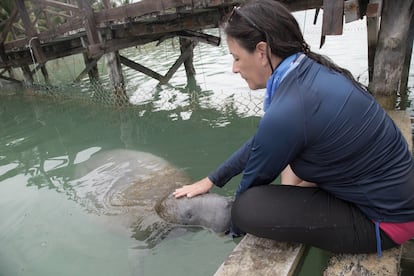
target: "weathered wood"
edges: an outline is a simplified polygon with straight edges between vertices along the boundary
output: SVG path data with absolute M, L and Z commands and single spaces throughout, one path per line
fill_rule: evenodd
M 11 29 L 12 25 L 16 19 L 18 12 L 17 8 L 15 7 L 9 18 L 6 21 L 5 19 L 5 24 L 3 29 L 0 35 L 0 44 L 3 44 L 7 37 L 7 36 Z
M 324 272 L 324 276 L 336 276 L 340 275 L 347 276 L 352 276 L 356 275 L 361 276 L 395 276 L 400 274 L 400 264 L 402 249 L 400 246 L 389 250 L 384 250 L 381 258 L 378 258 L 377 254 L 337 254 L 332 256 L 328 262 L 328 267 Z
M 345 23 L 349 23 L 350 22 L 355 21 L 361 18 L 359 2 L 359 0 L 349 0 L 344 2 L 344 11 Z
M 83 14 L 83 19 L 84 19 L 83 23 L 86 33 L 88 40 L 89 45 L 87 45 L 87 53 L 89 58 L 93 58 L 97 56 L 99 56 L 103 54 L 100 48 L 100 41 L 98 32 L 96 27 L 95 16 L 93 11 L 91 7 L 86 3 L 85 4 L 85 0 L 77 0 L 79 8 Z
M 89 80 L 93 83 L 98 81 L 99 79 L 99 73 L 98 68 L 96 62 L 95 65 L 91 67 L 89 71 L 87 72 L 89 77 Z M 94 60 L 90 58 L 89 57 L 86 53 L 82 53 L 85 65 L 87 66 L 89 64 Z
M 407 44 L 407 37 L 409 33 L 409 27 L 414 11 L 413 7 L 414 0 L 384 0 L 383 5 L 381 21 L 381 25 L 379 33 L 378 43 L 375 55 L 373 78 L 369 86 L 370 90 L 381 105 L 386 109 L 393 109 L 396 103 L 396 99 L 401 79 L 402 69 L 404 62 Z
M 27 65 L 23 65 L 21 68 L 23 74 L 24 84 L 27 86 L 32 86 L 34 81 L 33 79 L 33 75 L 32 74 L 29 66 Z
M 184 62 L 193 55 L 193 47 L 189 46 L 182 52 L 180 56 L 175 62 L 169 70 L 165 75 L 160 81 L 161 84 L 165 84 L 166 83 L 170 80 L 173 75 Z
M 281 242 L 257 237 L 247 234 L 239 243 L 227 259 L 223 262 L 214 275 L 215 276 L 248 276 L 252 275 L 259 276 L 266 276 L 270 275 L 275 276 L 287 276 L 294 275 L 295 272 L 305 251 L 305 246 L 298 244 Z
M 147 75 L 159 81 L 161 81 L 164 77 L 158 73 L 148 68 L 129 59 L 121 55 L 120 58 L 120 62 L 125 65 L 131 68 Z
M 407 46 L 405 56 L 404 63 L 401 76 L 400 90 L 400 94 L 404 94 L 408 99 L 408 84 L 409 74 L 411 62 L 411 58 L 413 50 L 414 34 L 414 15 L 411 19 L 409 30 L 409 33 L 407 37 Z
M 195 45 L 196 47 L 197 42 L 194 42 L 189 39 L 184 38 L 180 37 L 179 39 L 180 47 L 181 54 L 185 53 L 186 50 L 190 51 L 190 53 L 188 57 L 184 61 L 184 65 L 186 73 L 187 80 L 191 81 L 192 80 L 193 80 L 196 73 L 195 69 L 193 65 L 193 56 L 194 56 L 193 52 Z
M 1 75 L 0 74 L 0 79 L 3 79 L 7 81 L 13 82 L 18 84 L 22 84 L 22 83 L 21 81 L 14 78 Z
M 119 51 L 114 51 L 104 55 L 105 57 L 109 78 L 114 88 L 115 102 L 117 106 L 121 106 L 128 102 L 128 98 L 125 87 L 124 78 L 121 65 Z M 111 34 L 107 34 L 109 35 L 103 39 L 112 39 Z
M 91 59 L 89 63 L 85 68 L 78 76 L 74 81 L 74 82 L 78 82 L 91 70 L 95 67 L 97 63 L 101 56 Z
M 33 27 L 32 23 L 27 12 L 24 2 L 24 0 L 16 0 L 16 6 L 18 10 L 26 31 L 27 38 L 29 48 L 33 49 L 34 55 L 37 63 L 38 63 L 42 64 L 46 62 L 46 59 L 43 52 L 41 48 L 40 42 Z
M 373 77 L 375 55 L 378 39 L 379 22 L 379 18 L 377 17 L 366 17 L 367 31 L 367 37 L 368 59 L 368 72 L 369 82 L 371 82 Z
M 64 10 L 71 11 L 77 13 L 81 12 L 80 11 L 78 7 L 79 6 L 77 6 L 70 4 L 57 1 L 49 0 L 34 0 L 40 4 L 44 4 L 45 6 L 49 6 L 59 8 Z
M 323 5 L 323 0 L 280 0 L 280 2 L 281 2 L 287 6 L 289 10 L 293 12 L 296 11 L 301 11 L 311 9 L 317 9 L 322 7 Z
M 326 35 L 341 35 L 343 31 L 343 23 L 344 1 L 342 0 L 323 0 L 323 16 L 322 31 L 321 36 L 320 49 L 324 44 Z

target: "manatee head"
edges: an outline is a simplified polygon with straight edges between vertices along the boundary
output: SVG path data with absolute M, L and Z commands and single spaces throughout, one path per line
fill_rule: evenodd
M 222 233 L 228 230 L 230 226 L 231 216 L 231 207 L 233 202 L 233 198 L 221 196 L 213 193 L 207 193 L 191 198 L 184 197 L 176 199 L 171 193 L 167 196 L 156 205 L 155 209 L 159 216 L 166 221 L 171 223 L 183 225 L 202 226 L 210 229 L 218 233 Z

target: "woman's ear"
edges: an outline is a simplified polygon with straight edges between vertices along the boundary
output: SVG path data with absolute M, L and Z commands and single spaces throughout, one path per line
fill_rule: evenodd
M 268 50 L 267 43 L 262 41 L 258 43 L 257 43 L 256 47 L 256 51 L 259 56 L 259 57 L 262 61 L 263 64 L 268 63 L 268 57 L 267 59 Z

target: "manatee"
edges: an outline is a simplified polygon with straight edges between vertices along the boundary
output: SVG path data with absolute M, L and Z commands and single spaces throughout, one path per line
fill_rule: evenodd
M 177 188 L 192 182 L 191 178 L 181 169 L 175 167 L 164 159 L 149 153 L 123 149 L 105 151 L 99 151 L 84 161 L 77 164 L 72 182 L 74 199 L 86 208 L 89 212 L 98 214 L 97 221 L 105 223 L 105 227 L 110 227 L 120 231 L 126 231 L 130 236 L 133 231 L 132 236 L 138 240 L 143 241 L 150 247 L 157 243 L 167 235 L 177 225 L 184 225 L 203 226 L 217 232 L 223 232 L 228 225 L 230 213 L 230 207 L 228 199 L 212 194 L 208 194 L 190 199 L 185 198 L 178 200 L 173 199 L 172 192 Z
M 168 222 L 175 224 L 184 225 L 201 226 L 212 230 L 218 233 L 223 233 L 228 230 L 229 230 L 231 218 L 231 207 L 233 202 L 233 198 L 221 196 L 213 193 L 207 193 L 191 198 L 184 197 L 176 199 L 172 194 L 167 196 L 156 205 L 155 209 L 159 216 Z

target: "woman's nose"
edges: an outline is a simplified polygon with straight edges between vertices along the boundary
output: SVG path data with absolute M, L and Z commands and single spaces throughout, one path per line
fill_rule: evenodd
M 233 73 L 239 73 L 239 69 L 236 63 L 237 62 L 233 62 L 233 64 L 232 69 Z

